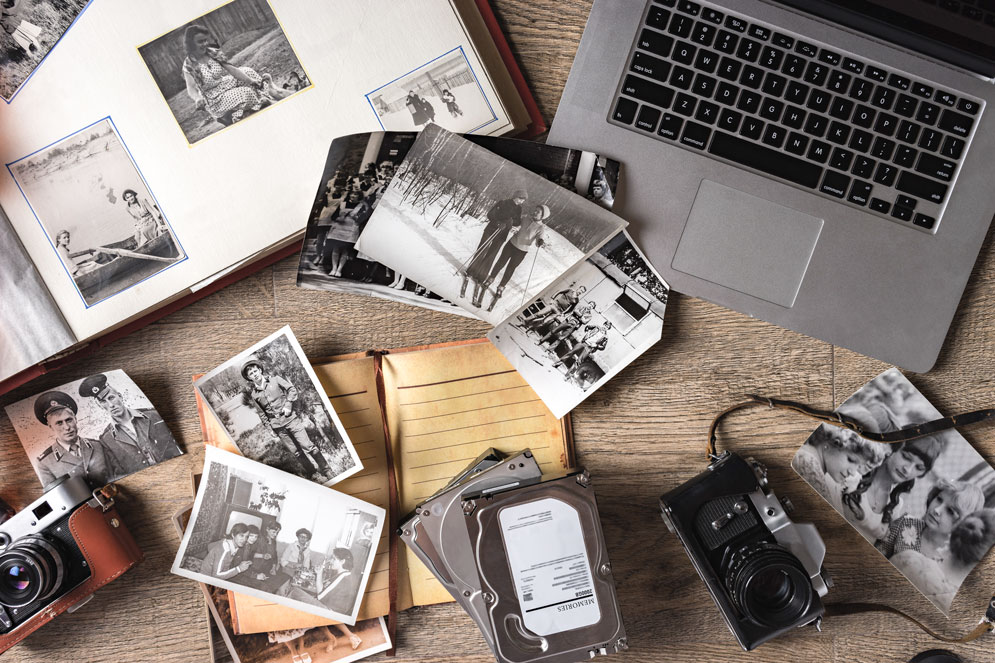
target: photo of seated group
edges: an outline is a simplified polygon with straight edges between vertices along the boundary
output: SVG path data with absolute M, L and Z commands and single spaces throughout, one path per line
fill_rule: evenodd
M 191 517 L 171 572 L 204 583 L 271 600 L 279 604 L 354 625 L 373 561 L 373 551 L 385 521 L 385 510 L 365 502 L 214 447 L 207 447 L 203 474 Z
M 896 444 L 871 442 L 849 431 L 823 424 L 814 432 L 793 458 L 792 467 L 945 615 L 964 580 L 995 544 L 995 469 L 954 429 Z M 944 416 L 894 367 L 874 378 L 837 409 L 876 432 L 894 431 Z
M 7 406 L 6 411 L 25 451 L 44 487 L 65 475 L 82 476 L 95 489 L 183 453 L 162 418 L 142 391 L 123 370 L 115 370 L 77 380 Z
M 185 260 L 185 253 L 110 118 L 105 118 L 6 166 L 45 232 L 87 307 L 92 306 Z

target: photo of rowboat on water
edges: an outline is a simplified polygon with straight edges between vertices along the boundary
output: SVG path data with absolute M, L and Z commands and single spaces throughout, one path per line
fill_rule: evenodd
M 105 118 L 6 166 L 11 173 L 88 308 L 186 259 L 183 249 L 110 118 Z

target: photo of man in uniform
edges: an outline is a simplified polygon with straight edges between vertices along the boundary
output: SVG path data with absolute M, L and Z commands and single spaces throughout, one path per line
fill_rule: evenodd
M 106 374 L 98 374 L 84 379 L 78 389 L 80 396 L 94 399 L 100 408 L 110 416 L 111 420 L 98 438 L 104 446 L 113 477 L 120 478 L 182 454 L 162 418 L 153 408 L 132 408 L 127 404 L 119 391 L 109 384 Z
M 78 406 L 74 399 L 62 391 L 49 391 L 38 396 L 34 404 L 34 413 L 39 422 L 49 427 L 55 433 L 55 441 L 38 456 L 38 473 L 45 487 L 64 475 L 83 476 L 94 487 L 104 486 L 110 479 L 110 472 L 104 448 L 100 441 L 85 438 L 80 435 L 77 418 Z

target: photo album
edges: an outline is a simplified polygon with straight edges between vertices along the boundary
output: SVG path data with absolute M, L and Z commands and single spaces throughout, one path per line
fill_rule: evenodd
M 183 0 L 150 4 L 121 0 L 23 0 L 2 3 L 0 78 L 0 328 L 0 390 L 5 391 L 39 373 L 45 365 L 113 332 L 125 333 L 160 310 L 210 287 L 229 275 L 299 242 L 313 201 L 313 176 L 321 170 L 329 137 L 364 131 L 416 131 L 432 124 L 465 134 L 504 135 L 542 129 L 531 111 L 535 107 L 501 34 L 490 29 L 491 10 L 484 0 L 371 0 L 360 3 L 310 0 Z

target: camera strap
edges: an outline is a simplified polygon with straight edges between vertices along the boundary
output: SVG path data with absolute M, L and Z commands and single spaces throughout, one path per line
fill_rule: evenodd
M 708 460 L 718 459 L 716 450 L 717 430 L 720 421 L 733 412 L 756 406 L 764 406 L 793 412 L 832 426 L 849 430 L 867 440 L 884 443 L 897 443 L 919 438 L 958 427 L 995 419 L 995 409 L 979 410 L 942 418 L 919 424 L 913 424 L 902 429 L 881 433 L 866 430 L 862 423 L 842 413 L 816 409 L 801 403 L 749 394 L 746 400 L 726 408 L 715 417 L 710 425 L 706 449 Z M 935 632 L 916 619 L 896 608 L 882 604 L 864 603 L 850 603 L 826 604 L 825 617 L 878 612 L 888 612 L 902 617 L 912 622 L 929 635 L 943 642 L 954 643 L 970 642 L 995 629 L 995 595 L 988 604 L 984 617 L 973 630 L 958 638 L 950 638 Z

